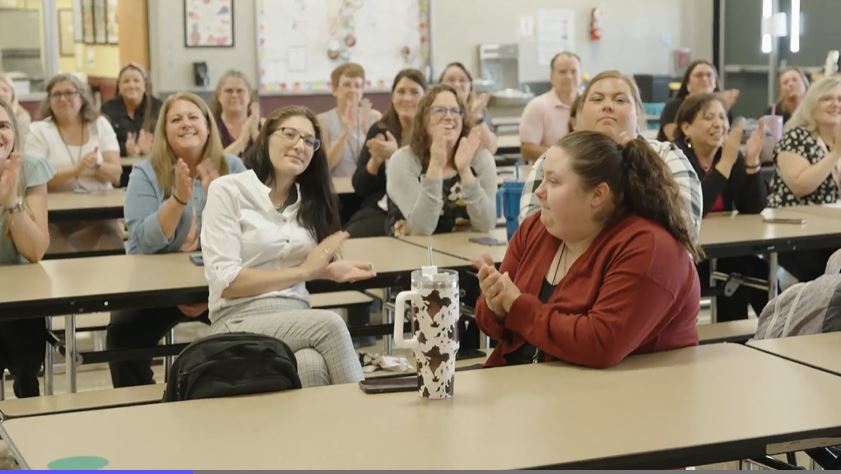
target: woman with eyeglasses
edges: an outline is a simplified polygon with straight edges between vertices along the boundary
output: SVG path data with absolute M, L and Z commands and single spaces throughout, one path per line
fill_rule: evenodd
M 468 229 L 484 232 L 494 227 L 496 220 L 496 200 L 497 182 L 495 162 L 491 153 L 481 147 L 481 132 L 464 121 L 465 108 L 456 91 L 448 85 L 440 84 L 430 88 L 418 106 L 408 146 L 399 149 L 392 157 L 386 170 L 388 203 L 387 231 L 389 235 L 422 235 Z
M 122 173 L 119 146 L 115 133 L 109 121 L 95 110 L 87 89 L 76 77 L 69 74 L 60 74 L 53 77 L 46 85 L 47 97 L 41 105 L 40 120 L 31 124 L 30 133 L 24 148 L 25 154 L 45 159 L 53 166 L 55 174 L 48 184 L 49 192 L 90 192 L 107 190 L 118 184 Z M 120 220 L 99 220 L 50 223 L 52 242 L 49 253 L 121 249 L 123 237 Z
M 339 282 L 352 282 L 375 276 L 370 264 L 340 260 L 337 255 L 348 234 L 339 230 L 338 204 L 332 191 L 326 154 L 322 147 L 320 126 L 314 114 L 305 107 L 289 106 L 274 111 L 268 118 L 256 142 L 251 171 L 218 178 L 210 186 L 201 235 L 206 277 L 209 283 L 211 331 L 215 333 L 250 332 L 269 335 L 282 340 L 295 352 L 302 384 L 308 386 L 356 382 L 364 378 L 345 323 L 334 312 L 311 309 L 305 282 L 315 279 L 327 279 Z
M 129 234 L 125 253 L 132 254 L 191 253 L 199 250 L 201 230 L 208 186 L 221 176 L 244 171 L 245 167 L 240 158 L 224 153 L 216 126 L 208 106 L 201 98 L 192 93 L 183 92 L 170 95 L 164 103 L 155 129 L 154 144 L 149 157 L 133 167 L 128 183 L 124 211 Z M 107 329 L 107 347 L 111 349 L 154 347 L 178 322 L 206 319 L 207 303 L 196 303 L 172 307 L 114 311 Z M 114 387 L 154 384 L 150 358 L 109 363 Z
M 689 65 L 684 75 L 679 89 L 676 95 L 666 103 L 660 118 L 660 127 L 657 137 L 657 141 L 674 141 L 677 127 L 674 122 L 678 110 L 687 96 L 702 93 L 715 93 L 724 102 L 726 110 L 730 110 L 737 100 L 741 91 L 737 89 L 719 90 L 717 70 L 711 62 L 704 60 L 696 60 Z M 732 117 L 728 117 L 729 121 L 733 122 Z
M 140 66 L 134 63 L 128 63 L 120 69 L 117 78 L 116 96 L 103 104 L 101 109 L 103 114 L 110 122 L 115 132 L 120 148 L 120 156 L 137 156 L 146 155 L 151 151 L 154 129 L 162 102 L 151 94 L 147 72 Z
M 421 71 L 414 69 L 403 69 L 394 77 L 390 103 L 382 119 L 374 123 L 369 129 L 365 146 L 360 153 L 352 181 L 355 193 L 362 201 L 360 209 L 352 215 L 345 227 L 351 238 L 381 236 L 385 235 L 385 225 L 387 206 L 385 194 L 386 188 L 386 164 L 399 147 L 407 143 L 418 105 L 427 87 L 426 79 Z
M 490 97 L 486 92 L 478 96 L 473 89 L 473 77 L 461 62 L 452 62 L 446 66 L 440 77 L 438 82 L 449 85 L 455 89 L 461 101 L 465 104 L 466 110 L 465 115 L 474 126 L 481 131 L 481 145 L 492 154 L 496 153 L 498 140 L 492 120 L 487 108 Z
M 366 143 L 366 133 L 371 125 L 382 117 L 379 111 L 373 110 L 370 100 L 363 98 L 365 83 L 365 72 L 361 65 L 354 63 L 345 63 L 335 68 L 331 73 L 331 79 L 333 94 L 336 99 L 336 107 L 317 116 L 320 126 L 323 131 L 323 143 L 331 175 L 337 177 L 351 177 L 356 169 L 357 159 Z
M 259 103 L 248 79 L 242 72 L 235 70 L 227 70 L 219 80 L 210 106 L 217 125 L 222 143 L 226 153 L 242 157 L 250 150 L 257 138 L 262 121 L 260 111 Z
M 49 237 L 47 221 L 47 182 L 54 173 L 46 161 L 19 153 L 19 135 L 12 105 L 0 98 L 0 266 L 40 261 L 49 246 Z M 38 375 L 45 355 L 46 335 L 44 318 L 36 319 L 21 319 L 0 322 L 0 373 L 8 368 L 14 379 L 14 394 L 18 398 L 39 396 Z

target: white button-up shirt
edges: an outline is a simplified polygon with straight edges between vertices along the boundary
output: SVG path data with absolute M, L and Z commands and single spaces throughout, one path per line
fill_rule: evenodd
M 286 289 L 243 298 L 225 299 L 221 295 L 244 267 L 269 269 L 288 268 L 300 265 L 317 243 L 315 236 L 299 224 L 298 217 L 301 201 L 300 189 L 295 203 L 280 211 L 275 208 L 270 198 L 270 188 L 261 182 L 252 169 L 242 173 L 223 176 L 214 180 L 209 187 L 206 205 L 204 209 L 201 239 L 206 277 L 209 283 L 209 306 L 212 319 L 214 310 L 259 298 L 274 297 L 287 297 L 309 302 L 309 295 L 303 281 Z

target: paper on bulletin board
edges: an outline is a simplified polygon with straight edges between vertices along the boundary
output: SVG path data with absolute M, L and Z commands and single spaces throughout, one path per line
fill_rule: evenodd
M 559 52 L 566 51 L 574 51 L 574 10 L 566 9 L 552 9 L 550 10 L 539 10 L 537 15 L 538 45 L 538 61 L 540 65 L 548 66 L 553 56 Z

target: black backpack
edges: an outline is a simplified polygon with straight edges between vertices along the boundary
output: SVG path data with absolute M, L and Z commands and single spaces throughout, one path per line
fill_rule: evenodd
M 212 335 L 193 342 L 182 351 L 171 367 L 163 399 L 164 402 L 280 391 L 301 387 L 295 355 L 284 341 L 265 335 L 241 332 Z

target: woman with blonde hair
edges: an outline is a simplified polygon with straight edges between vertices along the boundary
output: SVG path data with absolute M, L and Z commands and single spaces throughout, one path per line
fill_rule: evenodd
M 75 76 L 68 74 L 58 74 L 48 81 L 46 88 L 47 96 L 40 106 L 40 120 L 31 124 L 30 133 L 24 148 L 26 154 L 47 160 L 55 170 L 55 174 L 48 184 L 48 192 L 93 192 L 111 189 L 118 183 L 122 174 L 117 138 L 109 121 L 94 108 L 87 87 Z M 123 242 L 122 224 L 118 219 L 106 220 L 59 222 L 50 223 L 52 239 L 50 253 L 59 253 L 98 250 L 120 250 Z
M 0 98 L 0 265 L 38 262 L 44 255 L 49 245 L 49 236 L 47 223 L 46 184 L 54 172 L 46 161 L 20 154 L 18 144 L 19 136 L 12 105 Z M 45 354 L 46 335 L 44 319 L 20 319 L 0 322 L 0 374 L 7 368 L 14 377 L 14 393 L 17 398 L 39 396 L 38 374 Z
M 126 249 L 127 254 L 148 254 L 198 251 L 200 246 L 201 217 L 210 183 L 219 176 L 244 171 L 245 167 L 240 159 L 224 152 L 215 123 L 208 107 L 203 100 L 194 94 L 183 92 L 169 96 L 162 106 L 160 119 L 157 123 L 152 150 L 149 158 L 134 166 L 129 179 L 124 211 L 129 233 Z M 200 317 L 206 318 L 207 303 L 173 307 L 113 312 L 108 328 L 107 343 L 109 349 L 153 347 L 176 323 Z M 114 387 L 154 383 L 149 359 L 114 362 L 110 364 Z
M 17 145 L 19 149 L 22 149 L 28 135 L 31 122 L 31 117 L 27 110 L 22 107 L 16 98 L 16 94 L 13 82 L 8 75 L 0 73 L 0 99 L 4 100 L 10 105 L 17 123 L 17 128 L 20 139 Z
M 841 199 L 841 79 L 830 77 L 814 82 L 806 93 L 802 102 L 784 127 L 784 133 L 773 154 L 777 172 L 771 183 L 771 192 L 768 198 L 769 207 L 783 207 L 799 205 L 815 205 L 836 203 Z M 819 250 L 780 254 L 778 262 L 800 281 L 808 281 L 822 274 L 832 250 Z

